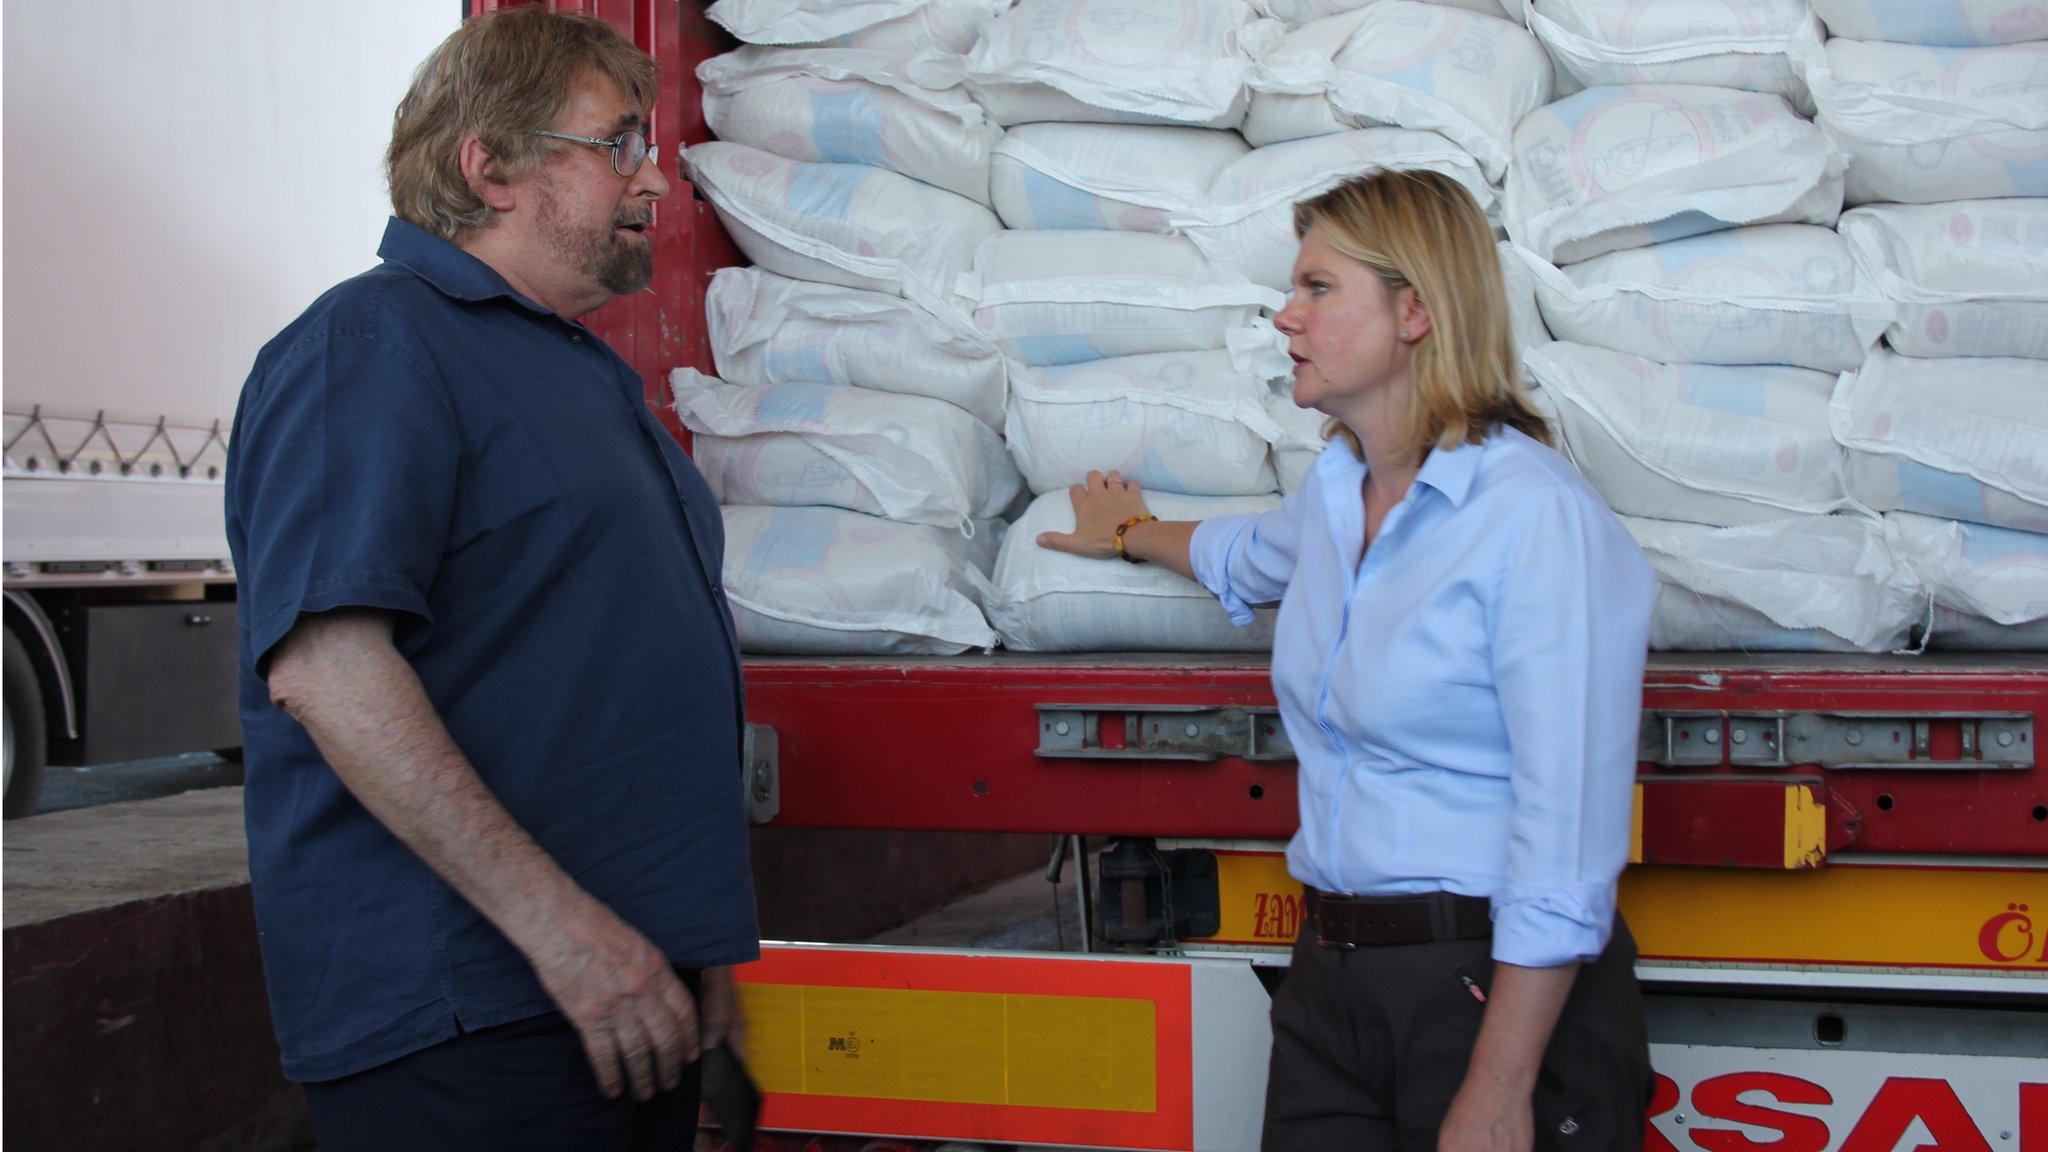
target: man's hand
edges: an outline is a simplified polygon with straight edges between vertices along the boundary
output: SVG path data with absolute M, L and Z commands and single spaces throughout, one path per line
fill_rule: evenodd
M 723 1043 L 736 1055 L 744 1059 L 745 1020 L 737 995 L 732 966 L 706 967 L 702 970 L 700 992 L 703 1045 L 708 1049 Z
M 1534 1123 L 1532 1098 L 1527 1092 L 1515 1093 L 1509 1086 L 1468 1075 L 1451 1105 L 1439 1131 L 1438 1152 L 1532 1152 Z
M 595 1077 L 606 1097 L 617 1098 L 628 1080 L 635 1098 L 643 1101 L 679 1085 L 685 1067 L 700 1056 L 698 1011 L 688 991 L 664 957 L 645 937 L 587 895 L 570 915 L 555 922 L 548 938 L 527 953 L 543 986 L 579 1034 Z

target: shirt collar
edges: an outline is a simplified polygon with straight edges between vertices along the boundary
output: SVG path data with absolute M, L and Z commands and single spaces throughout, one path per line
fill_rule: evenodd
M 1461 507 L 1469 494 L 1477 471 L 1484 444 L 1460 443 L 1450 448 L 1438 447 L 1431 451 L 1417 475 L 1416 481 L 1433 487 L 1448 499 L 1454 507 Z
M 380 259 L 404 267 L 452 298 L 473 302 L 505 297 L 534 312 L 552 317 L 554 313 L 513 289 L 503 276 L 481 260 L 453 243 L 394 216 L 389 221 L 378 250 Z
M 1484 444 L 1461 443 L 1451 448 L 1438 447 L 1431 452 L 1416 475 L 1416 482 L 1435 488 L 1456 507 L 1461 507 L 1468 496 L 1475 479 Z M 1353 488 L 1361 482 L 1368 469 L 1366 464 L 1341 437 L 1332 437 L 1317 460 L 1316 469 L 1325 482 Z

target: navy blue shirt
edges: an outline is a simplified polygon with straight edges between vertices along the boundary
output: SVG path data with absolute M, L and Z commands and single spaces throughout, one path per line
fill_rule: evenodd
M 240 693 L 250 865 L 270 999 L 288 1077 L 314 1082 L 373 1067 L 457 1034 L 554 1010 L 529 966 L 508 941 L 352 798 L 297 723 L 271 703 L 264 680 L 270 656 L 301 615 L 357 605 L 395 613 L 395 639 L 460 748 L 510 813 L 575 880 L 683 967 L 742 963 L 758 953 L 740 772 L 741 690 L 736 637 L 720 584 L 724 533 L 714 497 L 686 455 L 644 407 L 640 377 L 590 331 L 522 297 L 483 262 L 418 228 L 393 219 L 379 248 L 384 264 L 331 290 L 262 350 L 241 395 L 227 467 L 227 528 L 240 583 Z

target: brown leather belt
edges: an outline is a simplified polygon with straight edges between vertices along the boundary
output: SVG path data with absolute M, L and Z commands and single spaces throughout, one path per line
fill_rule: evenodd
M 1305 891 L 1308 922 L 1320 946 L 1343 949 L 1482 939 L 1491 936 L 1490 899 L 1437 892 L 1408 896 L 1374 897 L 1343 896 L 1309 888 Z

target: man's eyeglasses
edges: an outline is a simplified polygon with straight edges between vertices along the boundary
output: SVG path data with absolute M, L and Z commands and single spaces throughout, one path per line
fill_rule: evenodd
M 551 130 L 528 130 L 527 135 L 558 139 L 611 150 L 613 171 L 622 177 L 630 177 L 636 174 L 644 162 L 651 160 L 658 162 L 657 150 L 649 145 L 644 134 L 636 130 L 628 130 L 610 139 L 582 136 Z

